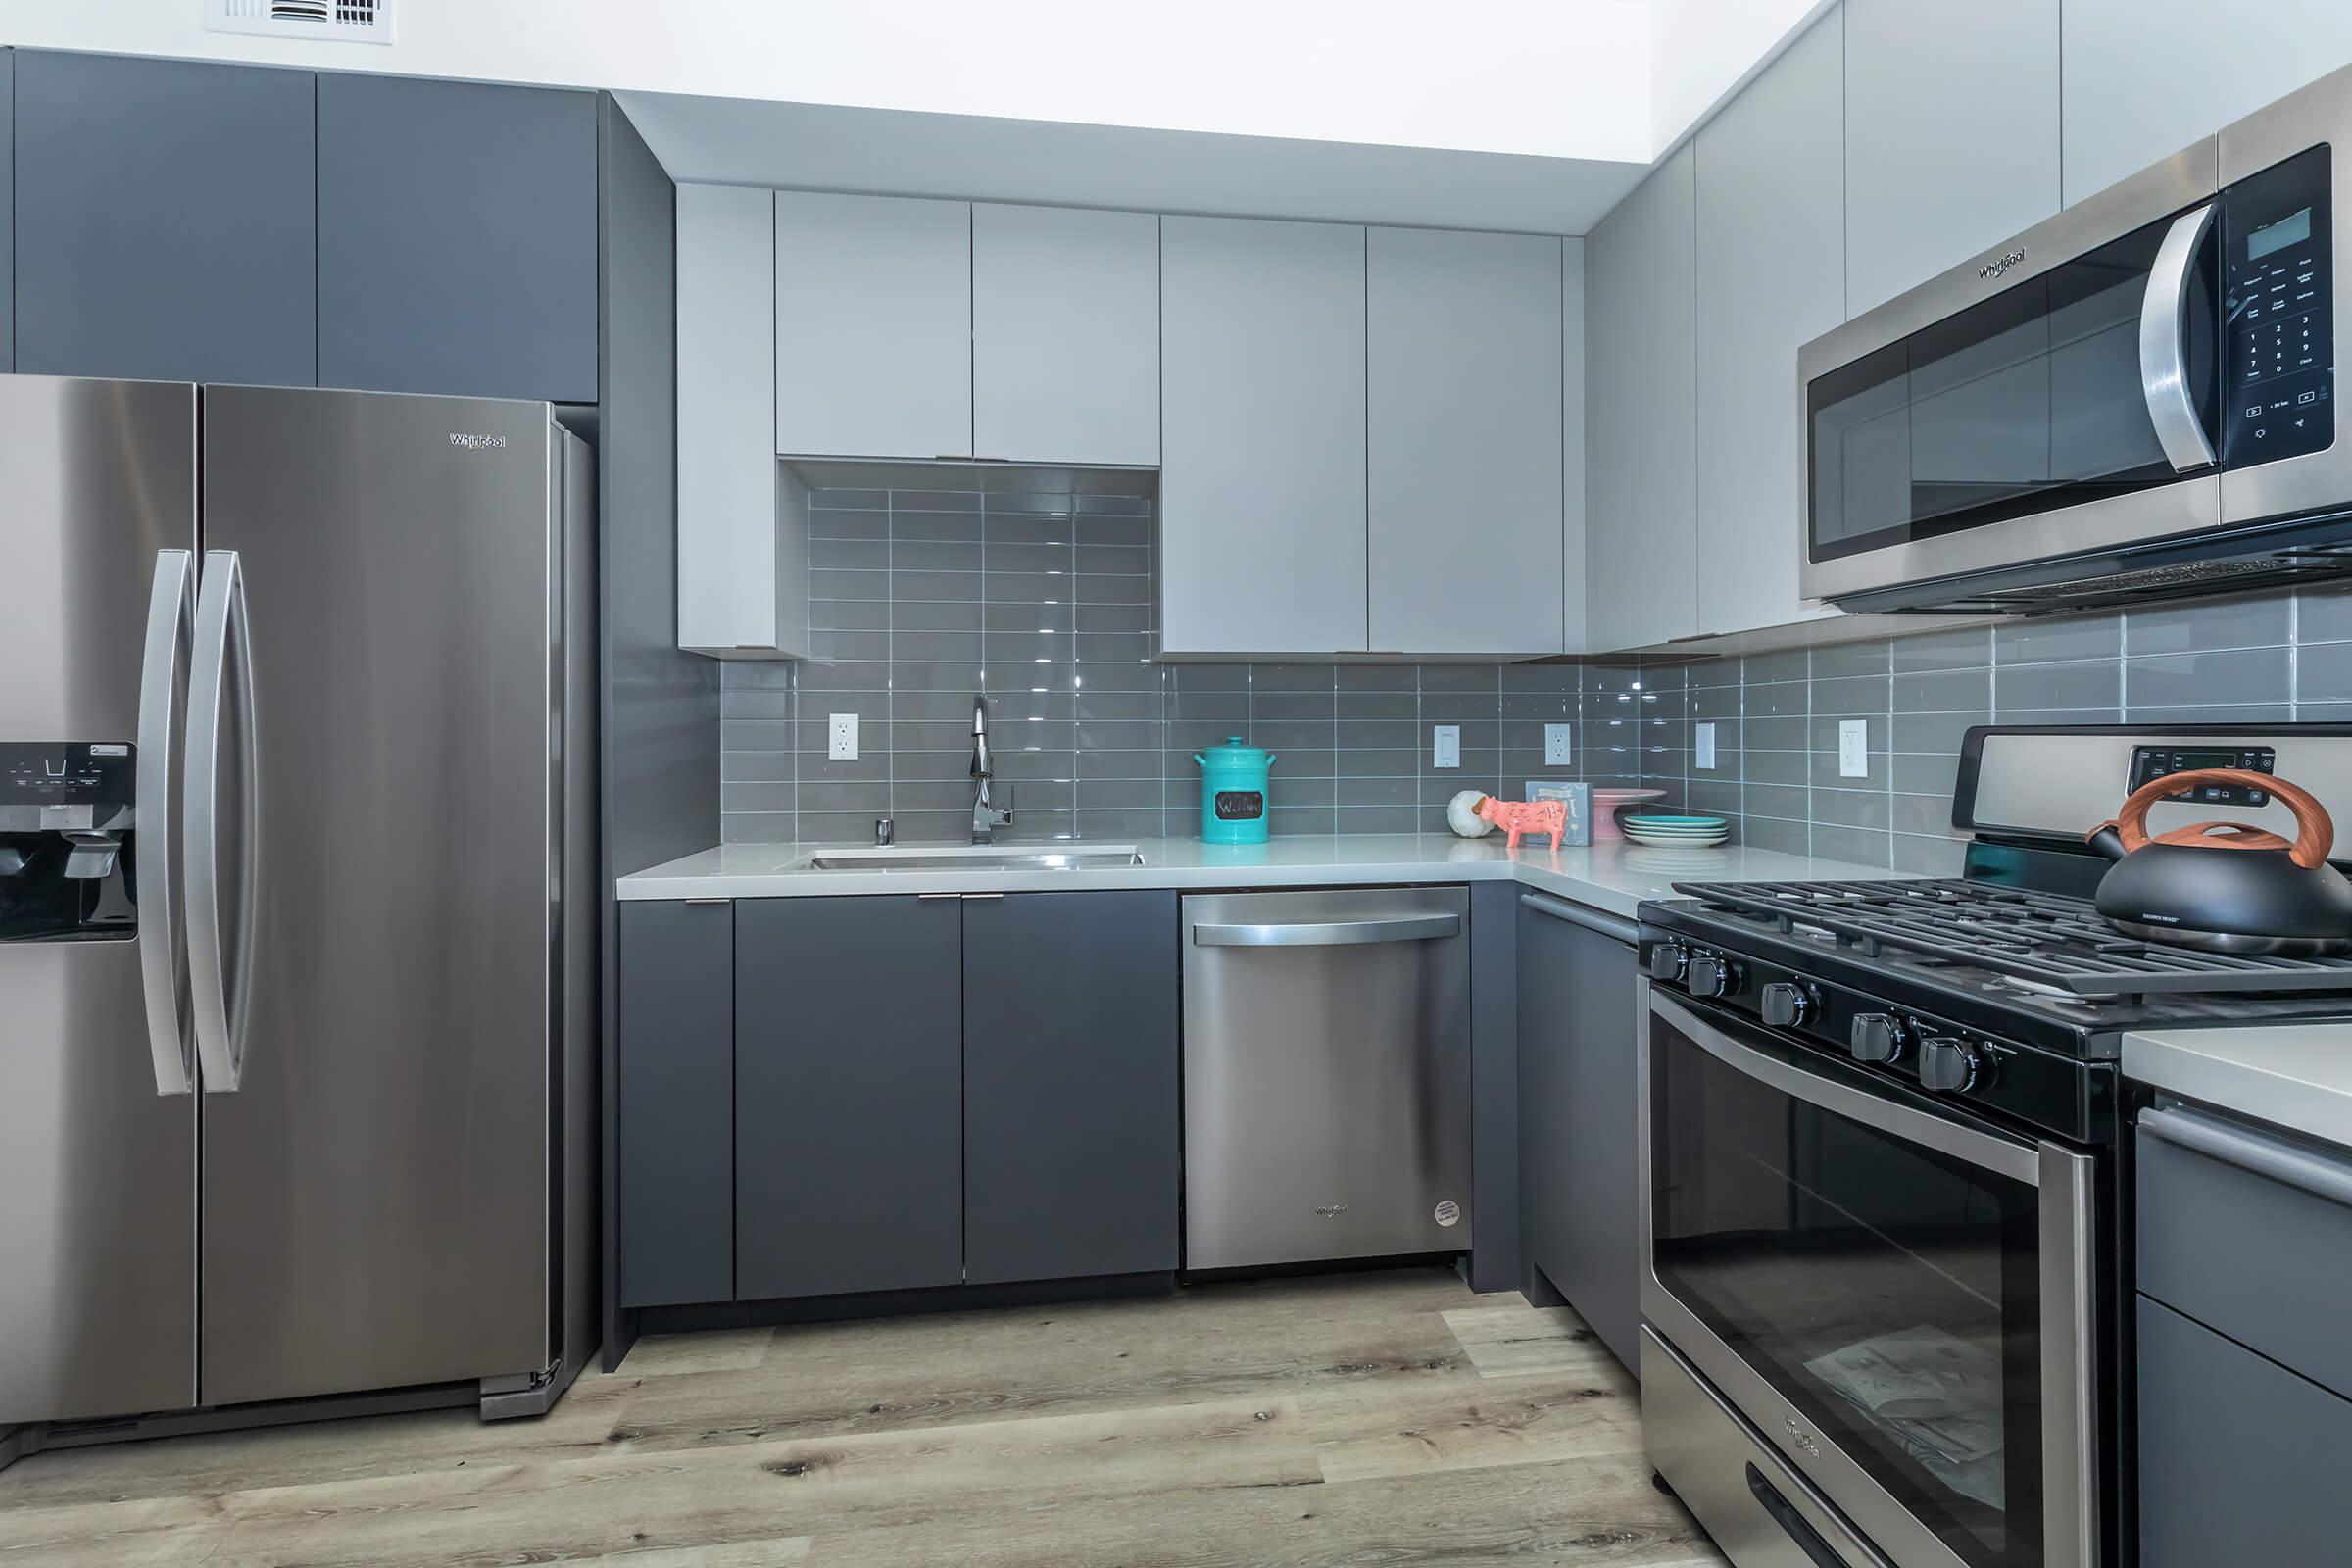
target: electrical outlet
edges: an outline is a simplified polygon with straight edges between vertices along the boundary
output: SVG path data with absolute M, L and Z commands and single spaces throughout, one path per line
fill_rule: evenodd
M 1433 765 L 1438 768 L 1458 768 L 1460 764 L 1460 729 L 1458 725 L 1436 725 L 1433 730 Z
M 1868 738 L 1869 720 L 1861 718 L 1841 719 L 1838 728 L 1839 752 L 1839 777 L 1862 778 L 1868 775 Z
M 1701 721 L 1695 725 L 1694 748 L 1694 764 L 1698 769 L 1712 770 L 1717 767 L 1716 753 L 1716 724 L 1711 721 Z
M 854 712 L 830 714 L 828 732 L 828 760 L 858 760 L 859 755 L 858 731 L 859 715 Z
M 1544 726 L 1544 765 L 1549 766 L 1567 766 L 1573 763 L 1571 723 L 1547 723 Z

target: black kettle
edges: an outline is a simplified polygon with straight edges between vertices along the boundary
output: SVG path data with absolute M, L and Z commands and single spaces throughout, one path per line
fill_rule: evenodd
M 2090 845 L 2116 861 L 2097 886 L 2096 908 L 2111 924 L 2133 938 L 2228 953 L 2310 956 L 2352 949 L 2352 883 L 2327 859 L 2334 840 L 2331 817 L 2314 796 L 2287 781 L 2247 770 L 2216 768 L 2183 771 L 2152 781 L 2131 795 L 2115 817 L 2088 835 Z M 2266 791 L 2292 810 L 2298 827 L 2293 843 L 2243 821 L 2208 821 L 2176 828 L 2152 839 L 2146 833 L 2147 812 L 2156 803 L 2208 784 Z

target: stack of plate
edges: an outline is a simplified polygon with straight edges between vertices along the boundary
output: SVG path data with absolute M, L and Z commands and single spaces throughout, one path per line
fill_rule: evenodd
M 1627 811 L 1619 819 L 1625 839 L 1643 845 L 1704 848 L 1723 844 L 1729 838 L 1730 824 L 1724 816 L 1703 814 L 1673 814 Z

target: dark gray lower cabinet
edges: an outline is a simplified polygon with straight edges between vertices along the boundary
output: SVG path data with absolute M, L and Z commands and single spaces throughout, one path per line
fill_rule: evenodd
M 723 1301 L 734 1296 L 734 913 L 729 904 L 635 902 L 620 904 L 617 1051 L 619 1304 L 628 1307 Z
M 326 74 L 318 81 L 318 377 L 319 385 L 592 403 L 598 398 L 598 139 L 596 96 L 589 92 L 443 81 L 410 76 Z
M 20 49 L 15 56 L 14 157 L 15 368 L 27 373 L 309 386 L 316 379 L 315 241 L 315 78 L 312 72 Z M 431 336 L 419 317 L 409 329 Z
M 747 899 L 735 906 L 735 1297 L 747 1300 L 950 1286 L 962 1280 L 962 1082 L 961 906 L 958 900 L 908 897 Z
M 1636 951 L 1626 943 L 1523 899 L 1519 918 L 1519 1085 L 1523 1244 L 1528 1257 L 1629 1369 L 1638 1364 L 1640 1243 L 1638 1187 L 1639 1006 Z
M 2352 1403 L 2152 1299 L 2142 1297 L 2137 1309 L 2139 1559 L 2142 1568 L 2212 1568 L 2224 1564 L 2322 1564 L 2346 1560 L 2343 1489 L 2344 1456 L 2352 1450 Z
M 1178 1263 L 1180 1156 L 1179 905 L 1174 891 L 1028 894 L 963 903 L 964 1243 L 966 1279 L 982 1284 L 1174 1270 Z

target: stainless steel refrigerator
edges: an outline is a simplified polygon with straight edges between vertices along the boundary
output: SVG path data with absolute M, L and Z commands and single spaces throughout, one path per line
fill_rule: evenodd
M 487 1416 L 543 1410 L 593 1350 L 596 952 L 592 479 L 588 451 L 544 403 L 0 375 L 0 1420 L 19 1449 L 131 1417 L 130 1431 L 287 1416 L 269 1401 L 368 1394 L 416 1404 L 480 1400 Z

